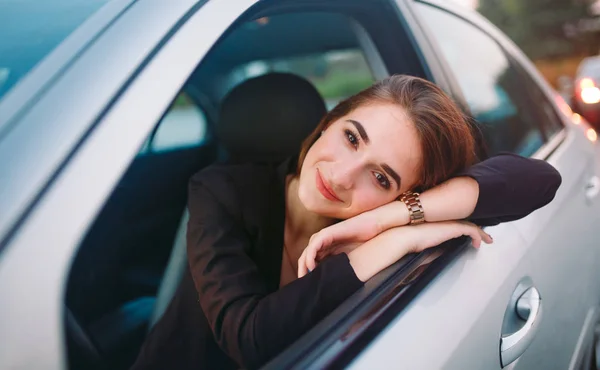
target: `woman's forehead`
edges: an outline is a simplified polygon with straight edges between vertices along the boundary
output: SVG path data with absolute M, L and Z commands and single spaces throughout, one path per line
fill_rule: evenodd
M 362 126 L 369 138 L 370 146 L 388 150 L 399 147 L 418 152 L 420 149 L 418 132 L 403 108 L 396 105 L 388 104 L 380 104 L 378 105 L 366 105 L 358 108 L 343 118 L 343 120 L 355 121 Z

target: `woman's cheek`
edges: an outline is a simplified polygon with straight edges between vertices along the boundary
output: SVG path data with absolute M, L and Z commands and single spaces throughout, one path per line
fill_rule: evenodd
M 357 195 L 356 200 L 353 208 L 356 213 L 357 214 L 376 208 L 380 206 L 389 202 L 386 196 L 376 189 L 370 189 L 363 191 Z

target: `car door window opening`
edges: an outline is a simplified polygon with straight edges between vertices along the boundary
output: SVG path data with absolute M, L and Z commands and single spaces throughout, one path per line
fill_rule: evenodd
M 104 207 L 95 223 L 83 241 L 70 273 L 66 302 L 72 321 L 81 327 L 96 345 L 99 352 L 116 353 L 103 360 L 118 367 L 131 361 L 131 354 L 123 356 L 115 354 L 130 344 L 122 341 L 138 341 L 146 331 L 147 322 L 156 303 L 155 296 L 176 235 L 184 207 L 187 181 L 193 172 L 217 160 L 227 161 L 229 156 L 209 132 L 211 124 L 201 106 L 182 92 L 173 102 L 146 142 Z M 211 64 L 221 55 L 236 55 L 238 44 L 232 43 L 228 50 L 226 39 L 211 52 L 185 85 L 191 90 L 196 89 L 214 101 L 219 101 L 228 89 L 257 74 L 259 64 L 266 65 L 269 71 L 290 72 L 308 78 L 327 99 L 329 107 L 370 85 L 375 79 L 371 71 L 376 67 L 370 66 L 354 33 L 341 33 L 353 29 L 350 18 L 334 13 L 301 13 L 271 17 L 273 24 L 283 24 L 309 18 L 321 25 L 333 29 L 328 47 L 324 50 L 317 44 L 313 45 L 307 41 L 298 44 L 299 52 L 280 50 L 284 45 L 270 45 L 263 41 L 269 34 L 259 36 L 253 45 L 264 45 L 243 64 Z M 240 27 L 230 37 L 244 39 L 249 28 Z M 128 327 L 121 327 L 118 332 L 110 332 L 123 324 L 123 320 L 128 320 Z M 291 37 L 300 37 L 303 32 L 293 31 Z M 141 320 L 129 320 L 133 314 Z M 283 32 L 274 28 L 273 34 Z M 82 359 L 73 358 L 74 364 Z

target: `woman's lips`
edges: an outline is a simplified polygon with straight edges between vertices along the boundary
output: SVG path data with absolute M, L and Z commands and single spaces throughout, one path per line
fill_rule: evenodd
M 321 175 L 319 170 L 317 168 L 316 173 L 316 186 L 319 191 L 326 199 L 337 202 L 341 202 L 341 201 L 336 195 L 329 185 L 325 182 Z

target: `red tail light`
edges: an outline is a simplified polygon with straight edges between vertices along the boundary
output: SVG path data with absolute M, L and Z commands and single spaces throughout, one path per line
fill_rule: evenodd
M 583 103 L 588 104 L 595 104 L 600 102 L 600 90 L 592 79 L 588 78 L 584 78 L 579 82 L 580 92 L 580 97 Z

